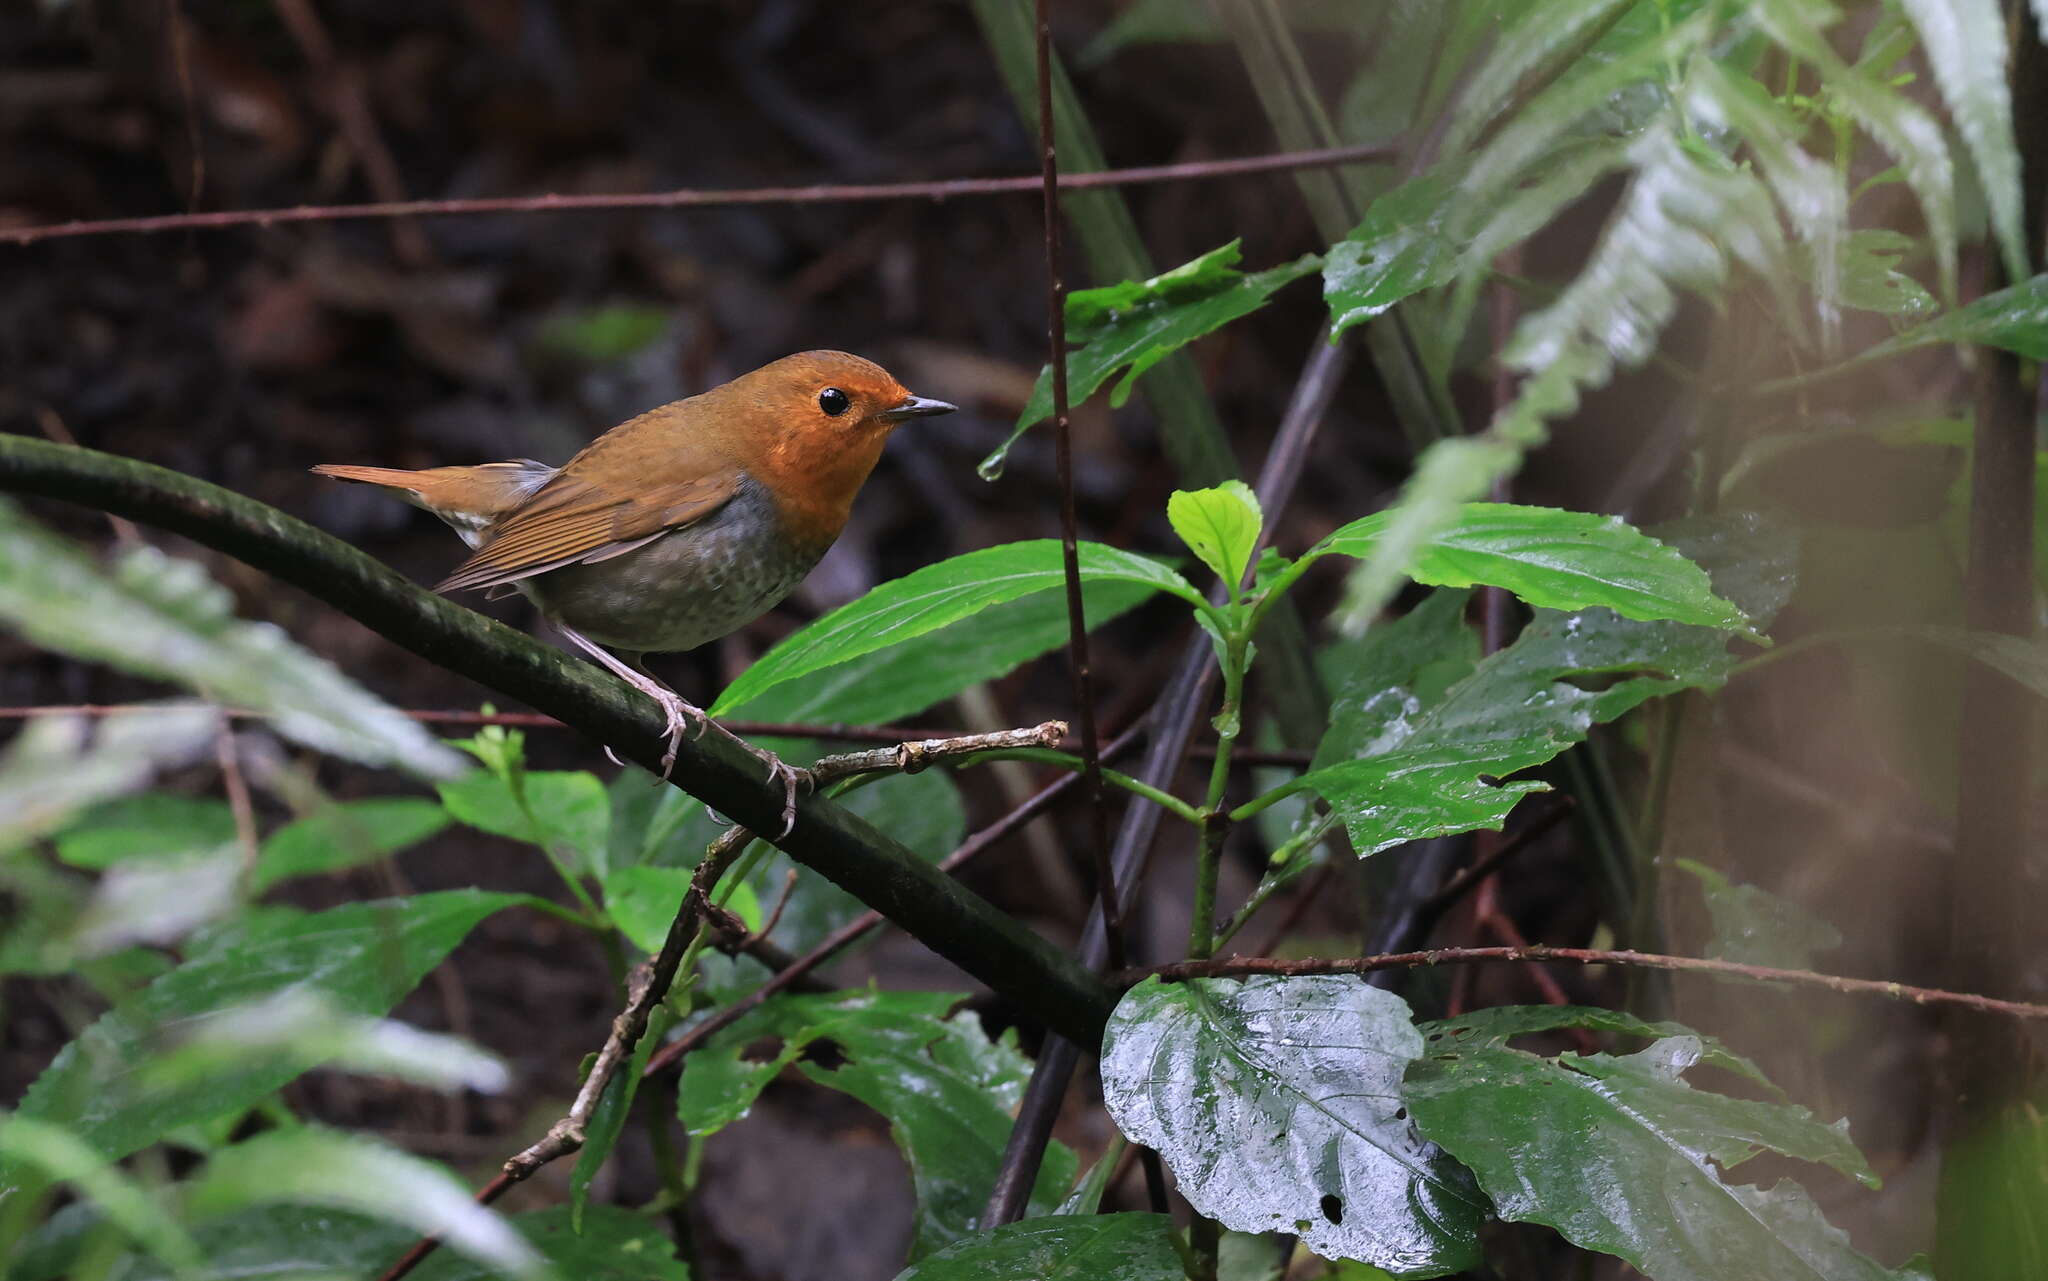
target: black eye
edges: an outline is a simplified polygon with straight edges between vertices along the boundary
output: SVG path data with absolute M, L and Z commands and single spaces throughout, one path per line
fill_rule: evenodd
M 819 392 L 818 403 L 821 409 L 826 415 L 835 417 L 844 413 L 850 406 L 851 401 L 847 393 L 837 387 L 829 387 Z

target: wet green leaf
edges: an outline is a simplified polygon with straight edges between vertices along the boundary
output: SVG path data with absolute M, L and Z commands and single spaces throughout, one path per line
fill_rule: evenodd
M 185 962 L 96 1020 L 61 1052 L 28 1090 L 19 1114 L 68 1126 L 102 1155 L 116 1160 L 152 1143 L 174 1128 L 243 1110 L 312 1065 L 303 1061 L 245 1063 L 171 1090 L 150 1089 L 143 1074 L 155 1040 L 192 1018 L 231 1009 L 301 986 L 319 990 L 341 1010 L 367 1017 L 383 1016 L 484 917 L 524 900 L 521 896 L 460 890 L 348 905 L 313 914 L 274 909 L 250 913 L 194 942 Z M 15 1182 L 20 1172 L 0 1170 L 0 1184 Z
M 1914 249 L 1914 242 L 1903 234 L 1886 229 L 1866 229 L 1850 232 L 1842 244 L 1838 267 L 1842 301 L 1846 306 L 1902 318 L 1909 321 L 1924 319 L 1939 309 L 1939 303 L 1914 277 L 1898 269 L 1901 258 Z M 1801 259 L 1802 270 L 1812 275 L 1811 259 Z
M 1681 1036 L 1660 1041 L 1638 1054 L 1541 1057 L 1495 1046 L 1431 1051 L 1410 1064 L 1401 1093 L 1422 1132 L 1471 1167 L 1505 1219 L 1548 1224 L 1581 1247 L 1617 1255 L 1659 1281 L 1723 1281 L 1730 1277 L 1875 1281 L 1895 1275 L 1854 1251 L 1797 1184 L 1786 1181 L 1769 1190 L 1728 1183 L 1720 1173 L 1765 1150 L 1820 1162 L 1875 1184 L 1842 1127 L 1821 1125 L 1803 1109 L 1787 1104 L 1732 1099 L 1692 1089 L 1679 1075 L 1701 1057 L 1697 1039 Z
M 421 798 L 383 797 L 333 803 L 282 827 L 263 842 L 252 881 L 257 892 L 294 877 L 327 873 L 372 862 L 424 840 L 446 827 L 450 817 L 442 806 Z
M 1498 585 L 1540 609 L 1577 610 L 1601 606 L 1634 620 L 1668 620 L 1733 631 L 1750 632 L 1750 623 L 1740 610 L 1715 595 L 1708 574 L 1676 551 L 1611 516 L 1509 504 L 1466 503 L 1447 526 L 1419 543 L 1407 559 L 1407 574 L 1420 584 L 1440 586 Z M 1325 537 L 1302 557 L 1303 564 L 1332 553 L 1370 559 L 1397 528 L 1397 513 L 1388 510 L 1353 522 Z
M 603 884 L 605 910 L 619 930 L 643 952 L 650 953 L 660 950 L 694 873 L 692 868 L 645 865 L 616 868 L 607 875 Z
M 23 1116 L 0 1113 L 0 1162 L 9 1167 L 35 1170 L 44 1181 L 67 1184 L 94 1206 L 102 1216 L 170 1267 L 188 1272 L 196 1268 L 201 1256 L 197 1245 L 176 1217 L 125 1173 L 66 1127 Z
M 2048 272 L 1984 296 L 1967 305 L 1871 347 L 1838 368 L 1844 368 L 1939 343 L 1978 344 L 2001 348 L 2033 360 L 2048 360 Z
M 1173 1223 L 1167 1216 L 1145 1213 L 1121 1213 L 1104 1215 L 1060 1216 L 1027 1219 L 953 1242 L 899 1274 L 895 1281 L 992 1281 L 996 1278 L 1028 1278 L 1032 1281 L 1184 1281 L 1184 1271 L 1172 1239 Z
M 1176 490 L 1170 495 L 1167 509 L 1169 522 L 1183 542 L 1222 580 L 1235 598 L 1243 582 L 1261 527 L 1262 516 L 1256 496 L 1242 481 L 1230 480 L 1217 487 L 1195 491 Z
M 1967 1121 L 1967 1131 L 1950 1139 L 1943 1152 L 1937 1233 L 1938 1275 L 1945 1278 L 2012 1278 L 2048 1275 L 2048 1218 L 2040 1210 L 2048 1201 L 2048 1121 L 2039 1102 L 2018 1101 L 1998 1109 L 1985 1108 Z
M 219 724 L 218 711 L 200 704 L 165 703 L 146 710 L 93 721 L 83 717 L 53 715 L 32 718 L 0 752 L 0 852 L 66 827 L 80 809 L 144 786 L 156 771 L 185 764 L 212 748 Z
M 1247 275 L 1235 269 L 1241 258 L 1240 241 L 1234 241 L 1146 281 L 1131 281 L 1068 293 L 1065 305 L 1069 344 L 1067 368 L 1071 404 L 1080 405 L 1122 370 L 1124 375 L 1109 394 L 1112 408 L 1125 404 L 1137 380 L 1160 360 L 1189 343 L 1265 305 L 1272 293 L 1323 265 L 1312 253 L 1282 266 Z M 979 466 L 984 479 L 999 475 L 1005 455 L 1025 430 L 1051 416 L 1050 368 L 1042 372 L 1010 438 Z
M 769 688 L 930 633 L 993 606 L 1064 587 L 1060 542 L 1048 539 L 1005 544 L 963 554 L 878 586 L 864 596 L 821 617 L 770 649 L 725 690 L 711 710 L 718 717 L 755 700 Z M 1130 581 L 1198 603 L 1204 599 L 1182 576 L 1159 561 L 1086 541 L 1078 548 L 1082 581 Z
M 2006 19 L 1998 0 L 1901 0 L 1901 7 L 1913 25 L 1956 128 L 1974 162 L 2009 278 L 2024 279 L 2029 269 L 2028 235 L 2022 226 L 2020 159 L 2014 137 L 2011 98 L 2003 70 L 2008 64 Z
M 261 713 L 280 734 L 318 750 L 372 764 L 396 766 L 425 776 L 446 777 L 461 771 L 460 761 L 414 721 L 361 689 L 331 664 L 296 645 L 276 627 L 234 619 L 231 599 L 197 563 L 173 559 L 150 547 L 128 549 L 106 570 L 84 552 L 30 520 L 11 503 L 0 501 L 0 619 L 35 645 L 187 687 L 215 702 Z
M 1700 1043 L 1700 1063 L 1730 1071 L 1784 1098 L 1755 1062 L 1730 1050 L 1716 1038 L 1702 1035 L 1675 1021 L 1649 1021 L 1625 1012 L 1596 1007 L 1565 1005 L 1487 1007 L 1459 1016 L 1417 1024 L 1432 1053 L 1503 1047 L 1515 1037 L 1567 1028 L 1580 1028 L 1654 1040 L 1684 1035 Z
M 1323 293 L 1331 314 L 1331 338 L 1383 312 L 1408 296 L 1448 283 L 1458 271 L 1465 242 L 1452 237 L 1446 224 L 1453 201 L 1457 200 L 1459 172 L 1438 169 L 1416 177 L 1371 203 L 1359 225 L 1331 248 L 1323 272 Z
M 72 866 L 99 870 L 130 857 L 172 854 L 227 844 L 236 840 L 235 820 L 226 802 L 212 797 L 192 797 L 166 792 L 149 792 L 103 802 L 80 814 L 54 839 L 58 857 Z
M 1488 1210 L 1469 1175 L 1417 1134 L 1399 1100 L 1401 1074 L 1424 1045 L 1401 998 L 1348 976 L 1206 980 L 1168 984 L 1150 978 L 1125 994 L 1106 1030 L 1101 1065 L 1105 1104 L 1125 1135 L 1158 1151 L 1193 1207 L 1230 1228 L 1247 1232 L 1292 1232 L 1320 1256 L 1368 1261 L 1401 1276 L 1437 1276 L 1479 1265 L 1477 1231 Z

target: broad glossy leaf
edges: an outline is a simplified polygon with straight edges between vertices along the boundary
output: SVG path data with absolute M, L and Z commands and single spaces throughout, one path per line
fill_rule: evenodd
M 147 710 L 101 719 L 57 715 L 32 718 L 0 752 L 0 852 L 63 828 L 76 812 L 95 803 L 144 786 L 157 770 L 184 765 L 212 747 L 219 725 L 218 711 L 200 704 L 166 703 Z
M 1816 954 L 1841 946 L 1844 938 L 1832 924 L 1803 907 L 1754 885 L 1733 883 L 1715 869 L 1691 859 L 1680 858 L 1675 864 L 1699 880 L 1713 927 L 1713 936 L 1706 949 L 1707 956 L 1756 965 L 1796 969 L 1812 968 Z
M 324 752 L 440 778 L 460 772 L 460 761 L 417 723 L 361 689 L 325 660 L 299 647 L 274 626 L 235 620 L 229 595 L 195 562 L 175 560 L 150 547 L 128 549 L 106 570 L 83 551 L 33 522 L 10 503 L 0 501 L 0 620 L 42 647 L 191 688 L 215 702 L 262 713 L 280 734 Z
M 1067 1215 L 1027 1219 L 954 1242 L 900 1273 L 895 1281 L 992 1281 L 996 1278 L 1028 1278 L 1032 1281 L 1184 1281 L 1184 1271 L 1172 1240 L 1173 1224 L 1169 1217 L 1145 1212 L 1098 1215 Z
M 130 857 L 172 854 L 229 844 L 236 839 L 235 821 L 227 802 L 216 798 L 187 796 L 168 792 L 147 792 L 103 802 L 82 813 L 54 838 L 58 857 L 72 866 L 101 870 Z
M 1894 1275 L 1853 1250 L 1844 1234 L 1828 1226 L 1804 1191 L 1789 1180 L 1769 1190 L 1727 1183 L 1720 1174 L 1764 1149 L 1819 1162 L 1875 1183 L 1842 1128 L 1821 1125 L 1804 1110 L 1785 1103 L 1738 1100 L 1694 1090 L 1679 1075 L 1699 1059 L 1699 1043 L 1691 1037 L 1673 1037 L 1631 1056 L 1565 1055 L 1553 1060 L 1498 1047 L 1432 1053 L 1410 1064 L 1402 1094 L 1422 1131 L 1471 1167 L 1505 1219 L 1549 1224 L 1578 1246 L 1618 1255 L 1658 1281 L 1723 1281 L 1730 1277 L 1770 1277 L 1780 1281 L 1890 1278 Z
M 1275 291 L 1321 266 L 1321 259 L 1312 254 L 1262 272 L 1243 274 L 1234 266 L 1242 257 L 1238 239 L 1146 281 L 1131 281 L 1068 293 L 1065 305 L 1069 344 L 1067 371 L 1071 404 L 1080 405 L 1121 370 L 1124 375 L 1110 393 L 1112 408 L 1125 404 L 1138 378 L 1160 360 L 1189 343 L 1263 306 Z M 1050 368 L 1043 370 L 1010 438 L 979 465 L 984 479 L 999 476 L 1006 454 L 1023 432 L 1052 414 Z
M 2028 236 L 2022 226 L 2020 160 L 2014 137 L 2011 99 L 2004 73 L 1987 74 L 1987 69 L 2004 69 L 2008 64 L 2006 21 L 1998 0 L 1901 0 L 1901 7 L 1919 34 L 1921 45 L 1957 130 L 1974 162 L 2010 278 L 2025 278 L 2029 262 Z
M 355 1135 L 316 1128 L 271 1131 L 217 1152 L 191 1187 L 186 1204 L 189 1214 L 203 1218 L 276 1203 L 331 1207 L 404 1225 L 411 1232 L 439 1237 L 445 1246 L 516 1277 L 547 1276 L 548 1270 L 540 1254 L 498 1214 L 472 1200 L 469 1190 L 442 1166 Z
M 279 1204 L 245 1209 L 195 1225 L 194 1233 L 206 1258 L 205 1281 L 240 1281 L 244 1279 L 358 1278 L 365 1281 L 381 1275 L 418 1236 L 410 1227 L 330 1208 Z M 689 1281 L 689 1274 L 657 1219 L 619 1207 L 599 1205 L 587 1209 L 580 1234 L 571 1228 L 568 1208 L 558 1207 L 506 1216 L 507 1221 L 565 1281 Z M 453 1250 L 435 1251 L 410 1276 L 418 1281 L 501 1281 L 505 1274 Z M 170 1273 L 130 1258 L 110 1281 L 170 1281 Z
M 1511 646 L 1484 661 L 1420 714 L 1386 722 L 1355 759 L 1321 765 L 1294 783 L 1323 795 L 1341 816 L 1361 857 L 1407 840 L 1499 826 L 1521 797 L 1541 784 L 1495 781 L 1548 760 L 1584 736 L 1591 725 L 1613 719 L 1651 697 L 1689 688 L 1718 688 L 1732 665 L 1723 632 L 1673 623 L 1628 621 L 1602 609 L 1570 614 L 1541 611 Z
M 1347 329 L 1380 314 L 1409 296 L 1449 282 L 1458 270 L 1465 241 L 1452 235 L 1448 225 L 1452 203 L 1457 199 L 1459 172 L 1435 170 L 1412 179 L 1374 201 L 1357 227 L 1331 247 L 1323 272 L 1323 292 L 1330 311 L 1332 340 Z
M 156 1141 L 173 1128 L 244 1110 L 312 1065 L 304 1062 L 242 1064 L 176 1090 L 152 1091 L 142 1075 L 156 1037 L 195 1017 L 239 1007 L 300 985 L 318 989 L 339 1008 L 357 1016 L 380 1017 L 408 993 L 480 920 L 525 899 L 521 896 L 460 890 L 348 905 L 313 914 L 274 909 L 249 913 L 194 943 L 185 962 L 96 1020 L 61 1052 L 28 1090 L 19 1114 L 66 1125 L 108 1159 L 119 1159 Z M 19 1177 L 10 1168 L 0 1184 Z
M 465 777 L 437 785 L 447 813 L 459 821 L 483 831 L 581 856 L 582 866 L 598 873 L 608 847 L 611 801 L 602 781 L 586 771 L 521 771 L 521 794 L 517 796 L 505 779 L 489 771 L 475 771 Z
M 247 1004 L 204 1016 L 178 1033 L 177 1041 L 145 1066 L 147 1088 L 163 1092 L 187 1088 L 214 1075 L 244 1069 L 259 1061 L 302 1070 L 308 1064 L 357 1073 L 387 1077 L 434 1089 L 498 1092 L 511 1082 L 505 1062 L 460 1037 L 429 1032 L 398 1021 L 351 1014 L 317 988 L 297 986 Z
M 424 840 L 446 827 L 450 817 L 442 805 L 417 797 L 381 797 L 332 803 L 281 828 L 264 841 L 252 881 L 258 892 L 294 877 L 327 873 L 372 862 Z
M 2031 360 L 2048 360 L 2048 272 L 1990 294 L 1866 350 L 1847 364 L 1858 364 L 1937 343 L 1979 344 L 2006 349 Z
M 1498 585 L 1538 608 L 1568 610 L 1603 607 L 1637 620 L 1668 620 L 1734 631 L 1750 631 L 1749 621 L 1739 609 L 1716 596 L 1707 573 L 1671 548 L 1625 524 L 1617 517 L 1509 504 L 1467 503 L 1460 508 L 1454 521 L 1416 547 L 1406 572 L 1417 582 L 1438 586 Z M 1330 553 L 1371 558 L 1398 525 L 1398 514 L 1390 510 L 1352 522 L 1324 538 L 1303 557 L 1304 562 Z
M 996 605 L 1064 587 L 1060 542 L 1048 539 L 1010 543 L 966 553 L 877 586 L 864 596 L 821 617 L 773 647 L 726 689 L 711 710 L 718 717 L 749 703 L 774 686 L 932 632 Z M 1158 561 L 1095 543 L 1083 542 L 1078 549 L 1082 581 L 1122 581 L 1142 584 L 1199 604 L 1204 598 L 1178 573 Z
M 1488 1209 L 1467 1173 L 1417 1134 L 1401 1105 L 1400 1080 L 1406 1065 L 1424 1049 L 1401 998 L 1348 976 L 1207 980 L 1167 984 L 1151 978 L 1124 995 L 1106 1030 L 1101 1065 L 1105 1104 L 1125 1135 L 1158 1151 L 1195 1209 L 1240 1232 L 1295 1232 L 1308 1248 L 1325 1257 L 1366 1260 L 1401 1276 L 1436 1276 L 1479 1265 L 1477 1230 Z
M 972 1013 L 943 1016 L 961 997 L 944 993 L 856 991 L 814 996 L 777 996 L 693 1054 L 679 1091 L 679 1116 L 693 1134 L 709 1134 L 743 1116 L 768 1081 L 821 1040 L 837 1046 L 846 1060 L 832 1071 L 804 1061 L 800 1069 L 811 1079 L 860 1099 L 890 1119 L 892 1132 L 910 1165 L 919 1204 L 913 1258 L 972 1234 L 991 1188 L 1031 1064 L 1014 1049 L 1014 1036 L 991 1042 Z M 1049 1147 L 1031 1198 L 1031 1214 L 1051 1214 L 1073 1179 L 1077 1162 L 1071 1150 L 1056 1142 Z M 765 1035 L 781 1038 L 780 1053 L 766 1062 L 751 1062 L 741 1056 L 747 1045 Z
M 770 721 L 863 725 L 883 724 L 920 713 L 979 683 L 1001 678 L 1023 663 L 1067 644 L 1068 620 L 1063 590 L 1047 590 L 992 606 L 933 631 L 770 688 L 720 713 Z M 1092 631 L 1153 596 L 1153 588 L 1141 582 L 1100 579 L 1083 583 L 1084 616 Z M 661 791 L 680 796 L 676 788 Z
M 1176 533 L 1227 586 L 1234 595 L 1243 583 L 1261 527 L 1262 515 L 1256 496 L 1242 481 L 1230 480 L 1217 487 L 1195 491 L 1175 490 L 1168 500 L 1168 519 Z

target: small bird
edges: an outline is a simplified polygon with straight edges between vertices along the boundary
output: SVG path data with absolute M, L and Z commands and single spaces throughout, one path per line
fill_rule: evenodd
M 316 465 L 315 474 L 381 486 L 444 520 L 473 551 L 435 590 L 487 589 L 492 599 L 514 588 L 530 598 L 567 639 L 662 707 L 668 736 L 662 776 L 670 771 L 684 730 L 712 725 L 708 716 L 644 669 L 643 654 L 686 650 L 729 634 L 774 607 L 804 578 L 837 538 L 893 427 L 909 419 L 953 412 L 954 405 L 913 395 L 879 365 L 843 352 L 820 350 L 790 355 L 699 395 L 651 410 L 607 431 L 558 469 L 530 459 L 414 471 L 338 464 Z M 797 770 L 745 743 L 785 783 L 784 834 L 794 822 Z

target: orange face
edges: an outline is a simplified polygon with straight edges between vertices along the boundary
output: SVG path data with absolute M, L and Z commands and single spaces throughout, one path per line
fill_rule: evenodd
M 779 359 L 722 388 L 746 406 L 748 420 L 764 426 L 760 467 L 787 516 L 802 528 L 837 533 L 857 491 L 872 469 L 891 430 L 907 419 L 951 412 L 955 406 L 913 395 L 879 365 L 841 351 L 810 351 Z

